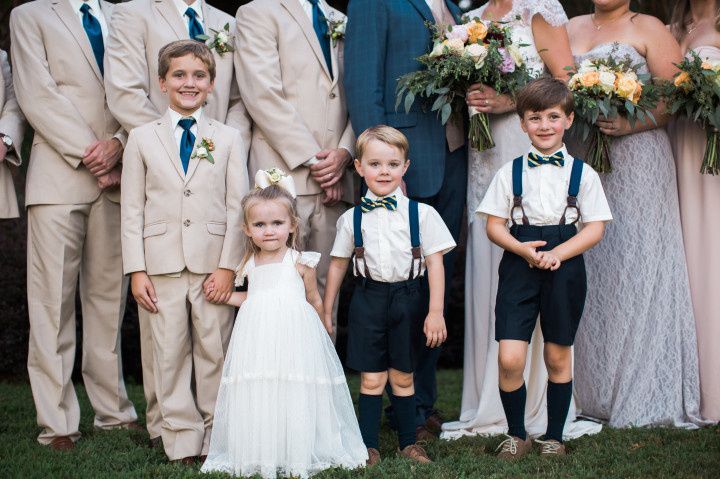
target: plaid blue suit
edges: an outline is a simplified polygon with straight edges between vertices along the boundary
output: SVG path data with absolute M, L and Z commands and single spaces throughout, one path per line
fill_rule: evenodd
M 425 22 L 435 22 L 432 13 L 425 0 L 350 0 L 344 50 L 344 84 L 349 114 L 354 130 L 358 135 L 367 128 L 380 124 L 393 126 L 405 134 L 409 140 L 411 164 L 404 178 L 408 196 L 432 206 L 439 212 L 454 237 L 458 242 L 466 197 L 467 169 L 467 151 L 464 147 L 449 153 L 444 128 L 436 112 L 423 111 L 419 101 L 415 102 L 410 112 L 406 113 L 403 104 L 395 111 L 397 78 L 421 68 L 416 58 L 430 50 L 433 41 Z M 419 358 L 415 371 L 415 395 L 417 406 L 417 426 L 425 424 L 425 419 L 432 413 L 437 394 L 435 371 L 440 348 L 426 348 Z M 454 250 L 444 257 L 446 285 L 446 304 L 455 261 Z M 450 11 L 459 23 L 460 10 L 452 1 L 445 0 Z

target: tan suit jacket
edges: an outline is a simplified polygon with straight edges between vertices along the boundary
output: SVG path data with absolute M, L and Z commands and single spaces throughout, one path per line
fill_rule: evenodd
M 152 275 L 176 273 L 186 268 L 191 272 L 199 274 L 212 273 L 219 267 L 234 270 L 240 262 L 243 242 L 241 199 L 248 190 L 248 176 L 243 154 L 244 148 L 239 132 L 203 114 L 198 123 L 197 146 L 204 136 L 214 142 L 214 165 L 206 159 L 190 158 L 187 174 L 183 172 L 169 112 L 161 118 L 132 130 L 123 156 L 122 195 L 122 252 L 125 274 L 143 270 Z
M 0 164 L 0 218 L 14 218 L 19 216 L 17 200 L 12 176 L 8 164 L 19 166 L 21 162 L 19 152 L 22 144 L 24 129 L 24 118 L 17 102 L 13 86 L 10 65 L 5 51 L 0 50 L 0 133 L 7 135 L 12 139 L 14 148 Z
M 160 89 L 158 78 L 158 55 L 161 48 L 170 42 L 189 38 L 187 27 L 183 22 L 172 0 L 134 0 L 116 6 L 110 22 L 105 58 L 105 81 L 110 109 L 123 126 L 128 130 L 153 121 L 163 115 L 168 107 L 168 98 Z M 250 121 L 241 99 L 235 77 L 232 53 L 219 54 L 213 50 L 216 63 L 216 74 L 214 90 L 209 96 L 204 111 L 208 116 L 237 129 L 241 132 L 244 146 L 248 148 L 250 136 Z M 235 36 L 235 25 L 231 16 L 201 1 L 205 32 L 213 37 L 210 28 L 222 31 L 224 24 L 230 24 L 230 35 Z
M 321 194 L 320 185 L 311 177 L 309 168 L 302 165 L 322 149 L 344 147 L 353 154 L 355 138 L 346 108 L 343 81 L 342 40 L 331 44 L 331 51 L 333 76 L 329 72 L 316 34 L 311 21 L 297 0 L 256 0 L 239 8 L 237 15 L 237 31 L 235 61 L 239 84 L 244 103 L 253 120 L 249 165 L 251 176 L 259 169 L 278 167 L 292 174 L 299 195 Z M 345 195 L 348 200 L 352 200 L 352 175 L 346 175 Z M 344 18 L 343 14 L 323 2 L 323 6 L 332 18 Z
M 18 102 L 35 133 L 29 161 L 26 188 L 26 205 L 45 204 L 86 204 L 96 200 L 101 192 L 96 179 L 82 164 L 85 148 L 98 139 L 105 140 L 116 136 L 124 143 L 126 137 L 118 122 L 114 119 L 106 103 L 102 77 L 89 41 L 80 21 L 67 0 L 36 0 L 13 9 L 10 18 L 11 40 L 11 55 L 13 62 L 13 79 Z M 100 0 L 104 16 L 109 17 L 113 9 L 113 4 Z M 116 190 L 110 197 L 114 201 L 119 201 L 119 194 Z

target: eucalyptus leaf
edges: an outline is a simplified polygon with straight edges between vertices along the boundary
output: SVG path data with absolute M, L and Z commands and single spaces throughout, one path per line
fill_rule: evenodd
M 451 106 L 450 103 L 445 103 L 447 104 L 444 104 L 441 110 L 441 122 L 444 126 L 445 125 L 449 119 L 452 112 Z
M 407 114 L 408 113 L 409 113 L 413 104 L 415 100 L 415 94 L 411 91 L 409 91 L 405 97 L 404 106 Z

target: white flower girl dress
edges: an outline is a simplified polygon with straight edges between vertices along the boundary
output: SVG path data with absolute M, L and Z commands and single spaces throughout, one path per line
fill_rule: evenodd
M 304 283 L 296 268 L 296 262 L 314 268 L 318 263 L 321 254 L 313 252 L 302 253 L 289 249 L 281 262 L 256 266 L 252 257 L 236 281 L 241 284 L 247 276 L 249 290 L 237 316 L 225 362 L 218 396 L 208 457 L 200 471 L 220 471 L 241 476 L 261 475 L 266 478 L 274 478 L 278 475 L 307 477 L 331 467 L 357 468 L 365 465 L 367 455 L 342 367 L 331 340 L 314 308 L 306 300 Z

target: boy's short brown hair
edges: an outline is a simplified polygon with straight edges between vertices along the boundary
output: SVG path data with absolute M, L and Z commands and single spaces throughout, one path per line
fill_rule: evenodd
M 409 143 L 405 135 L 395 128 L 385 125 L 377 125 L 367 129 L 357 138 L 356 145 L 356 156 L 358 160 L 362 159 L 366 148 L 370 141 L 375 140 L 397 148 L 401 151 L 404 159 L 408 160 Z
M 187 55 L 192 55 L 201 60 L 207 68 L 211 80 L 215 80 L 216 70 L 216 64 L 212 53 L 208 47 L 203 43 L 193 40 L 186 39 L 171 42 L 162 47 L 159 52 L 158 65 L 158 74 L 160 78 L 165 78 L 168 72 L 172 59 L 183 57 Z
M 542 77 L 530 82 L 518 91 L 516 98 L 516 110 L 518 115 L 522 118 L 527 111 L 534 112 L 540 111 L 559 106 L 567 116 L 574 110 L 574 104 L 573 95 L 566 83 L 558 79 L 549 77 Z

